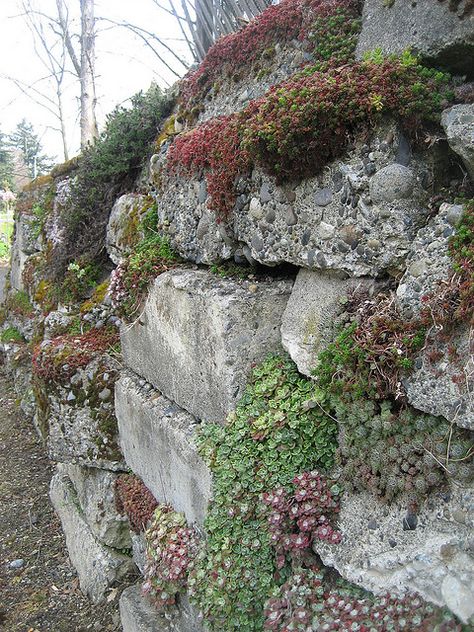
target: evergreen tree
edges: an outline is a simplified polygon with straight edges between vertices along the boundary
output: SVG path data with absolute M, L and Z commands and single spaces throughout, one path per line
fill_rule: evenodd
M 14 187 L 14 168 L 13 159 L 9 150 L 5 142 L 5 136 L 0 130 L 0 189 L 10 188 L 10 189 Z
M 20 123 L 18 123 L 15 130 L 8 138 L 10 146 L 18 148 L 22 152 L 30 177 L 33 178 L 50 170 L 54 163 L 54 159 L 44 153 L 38 136 L 34 131 L 32 124 L 23 119 Z

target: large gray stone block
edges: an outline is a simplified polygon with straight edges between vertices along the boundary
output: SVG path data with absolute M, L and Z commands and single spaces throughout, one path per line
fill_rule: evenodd
M 122 347 L 125 365 L 143 377 L 164 394 L 202 421 L 223 422 L 243 392 L 252 363 L 259 361 L 269 353 L 280 349 L 280 329 L 281 318 L 293 284 L 293 280 L 249 281 L 238 282 L 230 279 L 222 279 L 210 272 L 191 270 L 175 270 L 160 275 L 151 288 L 143 313 L 131 327 L 123 326 L 121 333 Z
M 211 479 L 209 471 L 199 456 L 193 439 L 196 426 L 196 421 L 191 415 L 163 396 L 148 384 L 140 385 L 140 380 L 130 372 L 122 375 L 116 386 L 116 412 L 119 428 L 120 442 L 125 459 L 129 467 L 138 475 L 160 503 L 170 503 L 176 510 L 184 513 L 189 523 L 203 523 L 211 493 Z
M 343 577 L 377 594 L 388 592 L 394 595 L 400 595 L 408 591 L 420 593 L 424 598 L 440 606 L 447 606 L 466 623 L 474 617 L 474 545 L 473 536 L 474 518 L 474 490 L 453 487 L 450 492 L 436 493 L 427 498 L 415 519 L 413 515 L 407 519 L 407 500 L 402 499 L 388 506 L 380 504 L 369 494 L 346 495 L 343 499 L 337 525 L 343 536 L 342 542 L 334 546 L 319 541 L 315 547 L 324 564 L 336 568 Z
M 70 464 L 58 464 L 58 471 L 67 474 L 74 487 L 83 516 L 92 532 L 97 539 L 108 546 L 120 549 L 130 548 L 132 545 L 128 518 L 118 513 L 115 506 L 115 482 L 118 475 L 112 472 L 96 468 Z
M 256 167 L 250 175 L 241 177 L 236 185 L 235 210 L 219 223 L 211 208 L 209 197 L 199 196 L 205 188 L 204 174 L 181 177 L 171 174 L 163 178 L 163 185 L 157 200 L 160 230 L 165 232 L 174 249 L 187 260 L 209 264 L 232 258 L 239 262 L 245 257 L 270 266 L 286 263 L 312 269 L 342 271 L 351 276 L 384 276 L 388 273 L 397 276 L 403 272 L 405 259 L 417 230 L 426 223 L 429 214 L 428 202 L 436 182 L 435 191 L 448 182 L 447 153 L 441 154 L 437 146 L 422 154 L 413 147 L 394 122 L 388 121 L 374 132 L 367 144 L 349 148 L 343 157 L 332 162 L 318 175 L 295 182 L 280 184 Z
M 185 598 L 181 600 L 177 607 L 169 608 L 166 613 L 159 613 L 141 591 L 141 586 L 137 584 L 129 587 L 123 591 L 119 604 L 123 632 L 201 632 L 203 629 L 196 613 L 190 606 Z
M 301 269 L 298 275 L 284 313 L 281 328 L 283 346 L 297 365 L 299 371 L 310 377 L 313 369 L 317 366 L 318 355 L 333 338 L 336 331 L 334 319 L 344 310 L 344 303 L 350 292 L 359 291 L 365 291 L 371 296 L 379 284 L 370 279 L 346 279 L 320 271 Z
M 135 574 L 135 566 L 131 558 L 99 542 L 89 528 L 79 508 L 78 498 L 68 477 L 59 472 L 51 479 L 50 494 L 51 501 L 60 519 L 66 539 L 66 544 L 71 561 L 78 574 L 81 590 L 95 603 L 99 603 L 104 600 L 109 589 L 121 583 Z
M 365 0 L 362 18 L 362 28 L 356 52 L 359 59 L 368 51 L 380 48 L 387 54 L 399 54 L 408 48 L 428 60 L 455 73 L 474 75 L 474 67 L 472 63 L 474 52 L 474 17 L 469 8 L 470 0 L 462 0 L 458 3 L 452 3 L 447 0 L 419 0 L 412 2 L 405 0 L 397 0 L 386 2 L 382 0 Z M 455 10 L 453 4 L 458 5 Z
M 474 181 L 474 104 L 464 104 L 462 105 L 456 105 L 444 111 L 442 115 L 442 125 L 446 133 L 447 139 L 451 149 L 461 157 L 467 169 L 472 180 Z M 474 56 L 470 61 L 474 67 Z

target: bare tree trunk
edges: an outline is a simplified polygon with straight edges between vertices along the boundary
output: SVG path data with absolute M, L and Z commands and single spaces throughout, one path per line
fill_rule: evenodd
M 81 147 L 85 146 L 96 138 L 98 134 L 97 123 L 95 113 L 96 102 L 94 69 L 95 65 L 95 30 L 94 7 L 94 0 L 80 0 L 81 12 L 81 45 L 80 74 L 81 95 L 80 99 L 81 111 L 80 121 L 81 133 Z

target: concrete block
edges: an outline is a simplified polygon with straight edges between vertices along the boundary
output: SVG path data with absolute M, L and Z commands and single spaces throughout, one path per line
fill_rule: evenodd
M 51 479 L 50 498 L 55 510 L 61 521 L 71 562 L 77 571 L 81 589 L 94 603 L 99 603 L 104 600 L 109 589 L 121 583 L 135 574 L 135 566 L 131 558 L 99 542 L 89 528 L 79 507 L 78 499 L 71 482 L 67 476 L 59 472 Z
M 159 613 L 141 591 L 141 586 L 137 584 L 129 587 L 122 592 L 119 605 L 123 632 L 201 632 L 203 628 L 195 612 L 190 606 L 186 599 L 182 599 L 178 606 L 171 608 L 165 613 Z
M 162 395 L 130 372 L 125 372 L 116 384 L 116 399 L 115 404 L 119 430 L 120 444 L 127 464 L 143 481 L 160 503 L 170 503 L 176 510 L 184 513 L 189 523 L 197 522 L 201 525 L 204 520 L 211 491 L 211 480 L 209 471 L 197 453 L 193 438 L 196 427 L 196 420 L 188 413 Z
M 243 393 L 252 363 L 260 361 L 269 353 L 281 349 L 279 330 L 283 313 L 293 284 L 293 280 L 278 280 L 254 282 L 223 279 L 209 272 L 192 270 L 175 270 L 160 275 L 152 286 L 142 316 L 130 327 L 122 327 L 121 337 L 125 365 L 143 377 L 164 394 L 202 421 L 223 422 Z
M 132 544 L 128 519 L 126 515 L 120 515 L 115 508 L 115 482 L 118 475 L 112 472 L 92 467 L 87 467 L 71 464 L 61 464 L 57 467 L 61 472 L 66 473 L 73 484 L 81 510 L 89 527 L 97 539 L 108 546 L 120 549 L 130 548 Z

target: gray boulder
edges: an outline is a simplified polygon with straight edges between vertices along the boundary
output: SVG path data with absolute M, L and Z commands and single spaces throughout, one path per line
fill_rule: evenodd
M 243 392 L 252 363 L 257 362 L 270 353 L 281 349 L 279 330 L 282 316 L 293 284 L 293 280 L 241 281 L 220 278 L 209 272 L 182 269 L 164 273 L 157 278 L 151 288 L 143 313 L 132 326 L 124 326 L 121 331 L 122 348 L 125 365 L 153 385 L 167 397 L 199 419 L 205 421 L 223 422 Z
M 346 279 L 320 271 L 300 269 L 289 300 L 283 316 L 281 330 L 283 346 L 296 364 L 300 372 L 308 376 L 317 365 L 318 355 L 333 338 L 335 331 L 335 319 L 344 309 L 344 304 L 350 291 L 365 291 L 371 295 L 376 289 L 376 283 L 369 279 Z
M 456 105 L 448 109 L 443 112 L 441 121 L 447 137 L 451 149 L 460 156 L 463 161 L 472 180 L 474 181 L 474 104 L 465 104 L 461 105 Z
M 357 58 L 362 58 L 366 52 L 379 48 L 386 54 L 399 54 L 408 49 L 436 65 L 447 69 L 454 73 L 474 75 L 474 68 L 472 62 L 474 51 L 474 17 L 469 8 L 469 0 L 458 2 L 455 10 L 449 1 L 419 0 L 412 2 L 405 0 L 395 0 L 386 2 L 382 0 L 365 0 L 362 18 L 362 28 L 356 51 Z

